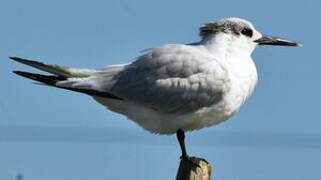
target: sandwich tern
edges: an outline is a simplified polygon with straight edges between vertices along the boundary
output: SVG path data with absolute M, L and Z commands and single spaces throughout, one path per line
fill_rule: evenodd
M 250 55 L 257 46 L 266 45 L 288 46 L 299 47 L 299 43 L 294 42 L 280 38 L 264 35 L 257 31 L 249 21 L 239 18 L 225 18 L 214 22 L 205 23 L 199 30 L 201 41 L 189 44 L 167 44 L 160 47 L 150 49 L 146 51 L 132 62 L 127 64 L 112 65 L 99 69 L 80 69 L 42 63 L 37 61 L 14 57 L 9 57 L 16 61 L 44 71 L 51 75 L 38 74 L 20 71 L 13 71 L 19 75 L 31 79 L 46 85 L 87 94 L 112 111 L 122 114 L 138 124 L 149 132 L 157 134 L 176 134 L 182 151 L 181 158 L 189 160 L 184 141 L 186 131 L 191 131 L 215 125 L 226 120 L 238 111 L 252 93 L 257 83 L 257 69 Z

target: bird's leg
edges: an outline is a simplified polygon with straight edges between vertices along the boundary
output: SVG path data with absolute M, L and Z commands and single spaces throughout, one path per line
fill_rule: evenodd
M 187 159 L 189 158 L 186 151 L 185 142 L 185 134 L 183 130 L 179 129 L 176 133 L 178 141 L 179 142 L 182 153 L 181 157 L 179 158 L 183 159 Z
M 188 156 L 185 145 L 185 134 L 183 130 L 179 129 L 178 130 L 176 133 L 177 138 L 180 145 L 180 146 L 182 153 L 181 157 L 179 157 L 183 160 L 185 160 L 191 163 L 196 166 L 200 166 L 196 163 Z

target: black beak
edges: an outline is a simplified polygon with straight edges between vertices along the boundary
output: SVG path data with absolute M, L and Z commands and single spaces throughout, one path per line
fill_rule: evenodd
M 302 45 L 296 42 L 291 41 L 276 37 L 265 35 L 262 36 L 262 37 L 254 41 L 255 42 L 259 44 L 260 45 L 267 45 L 284 46 L 289 46 L 298 47 L 302 47 Z

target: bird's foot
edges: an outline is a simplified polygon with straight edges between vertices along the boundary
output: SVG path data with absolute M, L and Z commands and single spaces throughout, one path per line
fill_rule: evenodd
M 198 163 L 193 160 L 193 158 L 186 155 L 184 157 L 183 154 L 180 158 L 181 160 L 186 161 L 195 166 L 201 168 L 201 167 Z

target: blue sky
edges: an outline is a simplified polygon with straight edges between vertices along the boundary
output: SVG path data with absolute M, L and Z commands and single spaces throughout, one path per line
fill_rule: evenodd
M 253 95 L 239 113 L 230 120 L 218 126 L 187 134 L 187 144 L 190 154 L 207 158 L 214 166 L 214 179 L 294 179 L 320 179 L 321 158 L 320 151 L 321 146 L 320 117 L 321 86 L 320 82 L 321 72 L 320 34 L 321 26 L 319 22 L 321 2 L 309 0 L 305 1 L 282 1 L 272 0 L 267 2 L 251 1 L 173 1 L 169 0 L 157 1 L 102 0 L 80 1 L 2 0 L 0 8 L 0 80 L 2 84 L 0 91 L 0 179 L 14 179 L 18 173 L 24 174 L 25 179 L 41 180 L 74 179 L 82 180 L 95 179 L 174 179 L 178 165 L 179 147 L 174 136 L 158 136 L 150 134 L 122 116 L 108 111 L 87 96 L 52 88 L 38 86 L 11 73 L 12 70 L 32 70 L 9 60 L 8 56 L 19 56 L 41 60 L 46 62 L 78 67 L 99 67 L 112 64 L 129 62 L 138 55 L 141 50 L 151 47 L 156 47 L 166 43 L 190 43 L 198 40 L 198 27 L 206 22 L 224 17 L 235 16 L 245 18 L 253 22 L 258 30 L 264 33 L 296 40 L 304 44 L 303 48 L 266 47 L 257 49 L 253 55 L 259 74 L 259 83 Z

